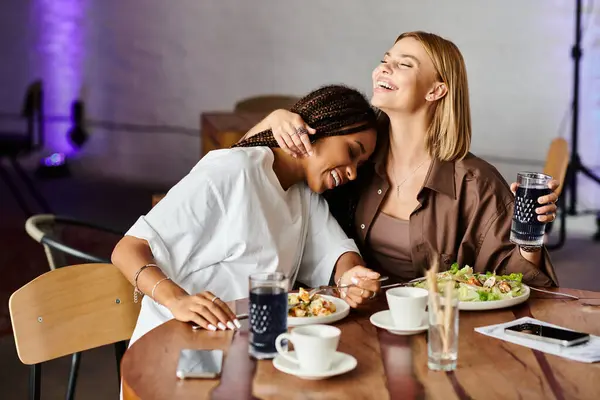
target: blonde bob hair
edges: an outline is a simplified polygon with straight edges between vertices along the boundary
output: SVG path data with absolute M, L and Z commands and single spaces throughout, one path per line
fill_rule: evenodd
M 431 157 L 444 161 L 454 161 L 463 159 L 469 153 L 471 141 L 471 122 L 467 75 L 464 60 L 457 46 L 452 42 L 434 34 L 420 31 L 402 33 L 396 40 L 395 43 L 405 38 L 412 38 L 420 42 L 429 56 L 438 75 L 437 79 L 445 83 L 448 91 L 444 96 L 432 104 L 431 119 L 425 139 L 426 148 Z M 389 129 L 389 118 L 382 116 L 381 122 L 386 125 L 385 129 Z

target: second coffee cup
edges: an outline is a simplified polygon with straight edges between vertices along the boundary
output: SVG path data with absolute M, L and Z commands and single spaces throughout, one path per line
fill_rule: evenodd
M 394 322 L 395 327 L 399 328 L 408 329 L 417 328 L 426 323 L 426 310 L 428 298 L 428 291 L 421 288 L 407 287 L 392 288 L 386 292 L 386 296 L 391 315 Z

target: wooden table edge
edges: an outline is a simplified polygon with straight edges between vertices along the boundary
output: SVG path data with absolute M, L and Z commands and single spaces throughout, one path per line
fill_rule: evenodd
M 135 392 L 127 383 L 122 377 L 121 380 L 121 389 L 123 397 L 123 400 L 141 400 L 141 399 Z

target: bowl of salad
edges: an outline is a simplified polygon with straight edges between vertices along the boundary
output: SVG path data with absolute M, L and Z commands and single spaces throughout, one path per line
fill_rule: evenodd
M 530 288 L 526 285 L 522 283 L 522 273 L 515 273 L 508 275 L 497 275 L 490 272 L 484 273 L 475 273 L 469 265 L 461 268 L 455 262 L 449 270 L 438 273 L 437 278 L 438 291 L 443 294 L 448 281 L 454 282 L 454 289 L 458 292 L 460 310 L 490 310 L 510 307 L 527 301 L 530 295 Z M 424 278 L 413 283 L 414 287 L 419 287 L 427 289 L 427 283 Z

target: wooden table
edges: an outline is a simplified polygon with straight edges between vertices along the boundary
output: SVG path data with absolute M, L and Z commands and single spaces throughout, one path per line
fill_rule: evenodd
M 531 317 L 600 336 L 600 308 L 581 304 L 588 303 L 600 304 L 600 293 L 566 289 L 559 290 L 581 297 L 580 301 L 534 292 L 528 302 L 515 308 L 485 312 L 461 312 L 458 368 L 454 373 L 428 371 L 426 334 L 411 336 L 394 336 L 371 325 L 368 319 L 373 312 L 386 307 L 382 302 L 367 310 L 356 311 L 335 325 L 343 329 L 339 350 L 353 355 L 358 361 L 358 367 L 350 373 L 322 381 L 306 381 L 277 371 L 270 361 L 254 361 L 248 357 L 248 332 L 221 332 L 193 331 L 189 325 L 173 320 L 162 325 L 142 337 L 126 353 L 122 362 L 122 374 L 125 399 L 287 399 L 406 399 L 421 398 L 444 399 L 598 399 L 600 383 L 600 364 L 586 364 L 567 360 L 488 337 L 473 331 L 477 327 L 506 322 L 525 316 Z M 223 349 L 226 353 L 221 379 L 180 381 L 174 376 L 181 348 L 204 349 Z M 238 301 L 238 313 L 248 306 Z
M 234 144 L 249 130 L 267 115 L 263 113 L 218 112 L 217 112 L 206 112 L 201 114 L 200 118 L 201 142 L 201 148 L 200 157 L 202 157 L 208 152 L 216 149 L 227 148 Z

